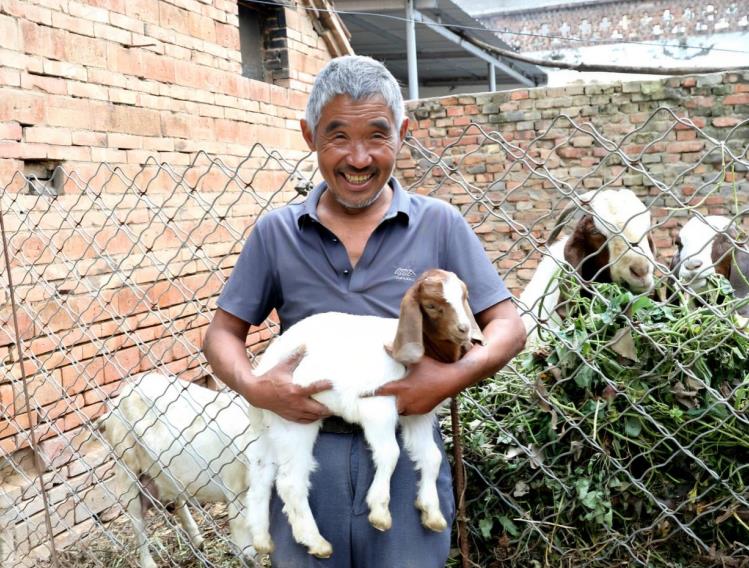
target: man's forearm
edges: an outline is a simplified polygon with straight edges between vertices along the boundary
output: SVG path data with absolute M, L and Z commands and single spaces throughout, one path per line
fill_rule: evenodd
M 216 376 L 230 388 L 246 397 L 248 383 L 255 379 L 250 361 L 248 357 L 245 342 L 225 330 L 210 329 L 205 337 L 203 350 L 210 366 Z

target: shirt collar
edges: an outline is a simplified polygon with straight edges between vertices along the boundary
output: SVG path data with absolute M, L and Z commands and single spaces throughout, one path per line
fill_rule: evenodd
M 393 190 L 393 198 L 389 208 L 383 220 L 394 218 L 402 214 L 408 221 L 410 214 L 410 205 L 411 197 L 402 187 L 395 177 L 391 177 L 388 182 Z M 296 214 L 297 227 L 301 228 L 304 222 L 309 219 L 319 223 L 319 218 L 317 214 L 317 206 L 320 198 L 328 185 L 323 181 L 316 186 L 310 193 L 307 198 L 301 205 Z

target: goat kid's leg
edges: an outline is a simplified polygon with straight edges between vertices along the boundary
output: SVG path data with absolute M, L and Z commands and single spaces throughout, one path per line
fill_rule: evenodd
M 365 437 L 372 451 L 375 473 L 366 498 L 370 511 L 368 518 L 371 525 L 381 531 L 389 530 L 393 524 L 389 508 L 390 496 L 390 481 L 398 461 L 400 452 L 395 432 L 398 420 L 398 416 L 394 401 L 378 397 L 360 400 L 360 410 L 361 422 Z
M 182 528 L 187 534 L 191 544 L 197 550 L 202 550 L 203 548 L 204 540 L 194 519 L 190 511 L 185 498 L 183 497 L 176 498 L 175 507 L 175 512 Z
M 447 523 L 441 511 L 437 488 L 437 480 L 442 459 L 442 455 L 434 439 L 433 426 L 434 417 L 431 413 L 427 415 L 401 417 L 400 421 L 405 446 L 420 475 L 415 506 L 422 512 L 421 517 L 422 525 L 436 532 L 440 532 L 447 527 Z
M 275 549 L 270 533 L 270 502 L 272 493 L 273 483 L 276 478 L 277 470 L 276 464 L 265 458 L 252 456 L 250 460 L 249 473 L 249 486 L 246 498 L 246 505 L 248 522 L 254 548 L 259 554 L 270 554 Z M 266 452 L 266 456 L 271 455 Z
M 310 476 L 316 465 L 313 455 L 313 448 L 318 435 L 320 423 L 300 424 L 283 421 L 283 423 L 277 423 L 278 429 L 271 428 L 268 432 L 272 439 L 278 471 L 276 485 L 279 496 L 284 504 L 284 510 L 289 520 L 294 540 L 308 548 L 309 553 L 319 558 L 328 558 L 333 554 L 332 546 L 320 533 L 318 527 L 310 509 L 308 495 L 310 483 Z

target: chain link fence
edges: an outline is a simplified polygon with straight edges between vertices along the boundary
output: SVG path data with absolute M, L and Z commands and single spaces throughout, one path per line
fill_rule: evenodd
M 399 156 L 398 169 L 409 190 L 448 200 L 458 207 L 483 241 L 495 265 L 518 297 L 553 244 L 545 242 L 565 206 L 573 202 L 579 211 L 566 223 L 567 234 L 590 209 L 583 196 L 591 190 L 631 188 L 651 215 L 649 234 L 657 248 L 651 268 L 657 282 L 652 296 L 618 287 L 575 277 L 576 271 L 559 259 L 559 283 L 565 299 L 564 317 L 555 322 L 541 318 L 545 333 L 500 374 L 465 393 L 460 399 L 467 481 L 464 494 L 471 558 L 450 562 L 481 566 L 743 566 L 749 564 L 749 343 L 732 290 L 720 279 L 698 298 L 688 284 L 669 277 L 677 230 L 691 217 L 717 213 L 729 216 L 737 230 L 727 235 L 734 251 L 746 250 L 749 119 L 719 137 L 666 109 L 658 109 L 635 129 L 607 138 L 593 126 L 561 115 L 523 141 L 509 141 L 500 133 L 469 124 L 441 148 L 427 148 L 410 138 Z M 117 168 L 103 163 L 89 180 L 60 168 L 52 190 L 19 172 L 0 193 L 4 242 L 0 390 L 0 566 L 138 566 L 136 547 L 122 487 L 114 481 L 114 451 L 101 436 L 95 421 L 117 397 L 127 377 L 154 370 L 221 390 L 199 351 L 219 293 L 256 219 L 271 209 L 302 200 L 318 176 L 312 155 L 284 156 L 257 145 L 243 161 L 228 161 L 200 153 L 186 168 L 153 162 Z M 156 502 L 147 516 L 151 550 L 159 566 L 247 566 L 230 540 L 226 505 L 187 500 L 206 542 L 197 547 L 169 509 Z M 667 152 L 664 145 L 686 131 L 704 142 L 688 162 Z M 247 338 L 256 353 L 278 330 L 272 318 Z M 593 150 L 582 158 L 572 151 L 582 144 Z M 129 472 L 129 483 L 141 484 L 138 472 Z M 620 226 L 603 247 L 624 234 Z

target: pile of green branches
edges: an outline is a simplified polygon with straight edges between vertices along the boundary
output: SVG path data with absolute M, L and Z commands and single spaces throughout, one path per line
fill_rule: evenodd
M 467 479 L 466 501 L 473 562 L 480 566 L 749 566 L 749 335 L 736 315 L 737 303 L 726 280 L 716 276 L 701 299 L 678 294 L 666 304 L 634 294 L 614 284 L 598 284 L 584 290 L 573 280 L 562 280 L 567 313 L 560 329 L 543 333 L 541 343 L 521 354 L 503 372 L 468 391 L 460 400 Z

